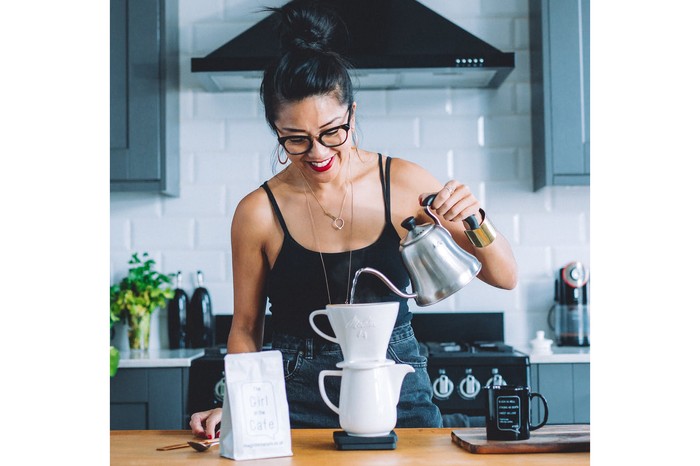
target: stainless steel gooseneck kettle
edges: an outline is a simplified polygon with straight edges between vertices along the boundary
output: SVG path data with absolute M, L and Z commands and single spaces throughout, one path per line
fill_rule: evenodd
M 369 273 L 377 276 L 396 294 L 405 298 L 414 298 L 419 306 L 426 306 L 434 304 L 450 296 L 468 284 L 479 272 L 482 266 L 478 259 L 461 248 L 453 239 L 448 230 L 441 225 L 439 220 L 429 207 L 436 196 L 431 194 L 422 203 L 426 213 L 433 220 L 435 224 L 416 225 L 415 217 L 408 217 L 401 224 L 409 232 L 399 245 L 403 262 L 409 274 L 414 293 L 410 294 L 402 292 L 383 274 L 377 270 L 369 267 L 359 269 L 356 273 L 355 278 L 361 273 Z

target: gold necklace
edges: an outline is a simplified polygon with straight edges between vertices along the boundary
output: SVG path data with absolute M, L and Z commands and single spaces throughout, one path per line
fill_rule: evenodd
M 348 181 L 350 177 L 349 164 L 348 167 L 348 173 L 346 181 L 346 196 L 348 191 L 347 187 L 348 183 L 352 192 L 350 226 L 350 245 L 347 282 L 346 295 L 345 304 L 349 304 L 352 262 L 352 247 L 353 229 L 354 207 L 354 193 L 352 181 Z M 307 183 L 304 192 L 312 228 L 312 232 L 316 248 L 319 253 L 321 263 L 323 271 L 329 305 L 332 304 L 327 273 L 323 256 L 317 236 L 313 217 L 308 196 Z M 313 193 L 309 185 L 309 189 Z
M 340 232 L 344 226 L 345 222 L 342 216 L 343 211 L 348 192 L 348 188 L 347 179 L 345 185 L 345 191 L 343 199 L 341 203 L 341 207 L 338 216 L 334 216 L 327 211 L 320 202 L 302 172 L 300 170 L 300 174 L 301 174 L 306 186 L 305 191 L 307 186 L 313 196 L 324 214 L 332 220 L 332 227 Z M 348 162 L 348 172 L 349 170 L 349 160 Z

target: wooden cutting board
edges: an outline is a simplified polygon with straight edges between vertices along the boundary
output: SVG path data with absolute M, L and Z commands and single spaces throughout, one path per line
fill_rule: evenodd
M 473 428 L 453 430 L 451 435 L 453 442 L 471 453 L 480 454 L 538 453 L 583 452 L 590 452 L 590 425 L 550 425 L 531 432 L 531 437 L 527 440 L 514 441 L 486 440 L 486 428 Z

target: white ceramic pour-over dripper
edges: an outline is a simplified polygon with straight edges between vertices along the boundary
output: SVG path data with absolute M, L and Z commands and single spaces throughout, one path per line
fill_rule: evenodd
M 328 407 L 339 415 L 339 422 L 342 429 L 349 435 L 367 437 L 387 436 L 396 425 L 397 419 L 397 406 L 403 381 L 406 374 L 414 372 L 413 366 L 405 364 L 397 364 L 389 360 L 383 363 L 355 365 L 349 365 L 340 370 L 322 370 L 319 374 L 318 384 L 322 398 Z M 341 377 L 340 393 L 338 406 L 332 403 L 326 394 L 325 385 L 326 376 L 334 376 Z
M 324 338 L 339 345 L 343 354 L 345 364 L 368 362 L 379 363 L 386 360 L 386 353 L 397 316 L 399 306 L 399 302 L 384 302 L 382 303 L 339 304 L 328 304 L 325 309 L 313 311 L 309 316 L 309 322 L 314 331 Z M 314 320 L 317 315 L 326 315 L 336 336 L 327 335 L 317 327 Z

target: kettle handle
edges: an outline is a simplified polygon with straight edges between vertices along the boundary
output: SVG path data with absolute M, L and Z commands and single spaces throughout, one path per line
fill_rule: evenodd
M 431 194 L 424 199 L 421 204 L 425 209 L 426 214 L 430 216 L 437 225 L 441 225 L 437 217 L 432 212 L 429 208 L 434 200 L 437 194 Z M 474 215 L 472 215 L 463 220 L 467 223 L 472 230 L 479 228 L 478 218 Z

